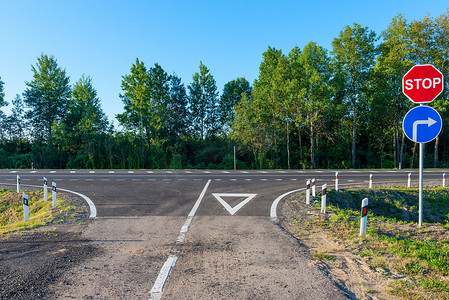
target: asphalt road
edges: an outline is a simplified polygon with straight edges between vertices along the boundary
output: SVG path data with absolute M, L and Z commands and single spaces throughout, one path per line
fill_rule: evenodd
M 271 218 L 273 202 L 287 192 L 305 188 L 307 179 L 316 178 L 317 192 L 324 183 L 332 190 L 335 186 L 335 171 L 325 170 L 248 170 L 234 171 L 206 170 L 6 170 L 0 170 L 0 184 L 16 185 L 16 175 L 21 177 L 21 185 L 43 186 L 43 177 L 48 178 L 48 183 L 56 182 L 58 188 L 81 193 L 94 202 L 97 211 L 96 218 L 83 233 L 82 239 L 90 241 L 89 245 L 102 250 L 95 256 L 83 260 L 82 264 L 70 266 L 60 281 L 66 284 L 56 284 L 49 287 L 57 298 L 68 298 L 183 299 L 344 299 L 351 296 L 350 291 L 342 292 L 327 276 L 312 265 L 308 250 L 274 223 Z M 372 173 L 373 186 L 386 185 L 407 185 L 407 174 L 411 173 L 412 185 L 418 185 L 418 170 L 339 170 L 339 188 L 351 186 L 367 186 Z M 425 170 L 424 176 L 425 184 L 441 185 L 442 175 L 449 170 Z
M 198 212 L 199 215 L 226 215 L 230 214 L 222 204 L 211 194 L 257 194 L 234 215 L 270 216 L 270 208 L 274 199 L 287 191 L 304 188 L 308 179 L 316 178 L 317 192 L 325 182 L 331 190 L 335 186 L 335 171 L 325 170 L 281 170 L 241 171 L 167 170 L 50 170 L 0 170 L 0 183 L 15 184 L 17 175 L 21 176 L 22 185 L 42 185 L 43 177 L 47 178 L 50 186 L 54 180 L 58 187 L 82 193 L 91 199 L 97 207 L 97 217 L 118 216 L 187 216 L 202 188 L 207 181 L 212 180 L 208 192 Z M 418 185 L 418 170 L 339 170 L 339 186 L 343 187 L 353 185 L 368 185 L 370 173 L 373 175 L 373 185 L 406 185 L 408 174 L 411 173 L 412 185 Z M 425 184 L 441 184 L 443 172 L 449 174 L 449 170 L 431 170 L 424 170 L 424 178 Z M 238 197 L 224 196 L 223 201 L 237 203 L 244 200 L 245 196 Z M 232 203 L 228 204 L 233 207 Z

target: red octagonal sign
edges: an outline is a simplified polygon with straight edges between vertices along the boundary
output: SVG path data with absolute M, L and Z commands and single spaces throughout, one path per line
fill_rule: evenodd
M 413 67 L 403 76 L 402 85 L 402 89 L 404 94 L 412 101 L 416 103 L 427 103 L 431 102 L 439 96 L 443 90 L 444 83 L 443 82 L 443 74 L 436 68 L 432 65 L 428 64 L 429 65 L 417 65 Z

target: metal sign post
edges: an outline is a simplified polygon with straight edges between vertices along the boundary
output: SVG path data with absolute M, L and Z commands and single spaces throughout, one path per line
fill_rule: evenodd
M 440 134 L 442 127 L 442 119 L 439 113 L 431 107 L 426 106 L 422 105 L 413 108 L 405 115 L 403 122 L 403 130 L 406 136 L 415 143 L 419 143 L 419 227 L 422 227 L 422 216 L 423 210 L 422 206 L 423 200 L 423 179 L 424 157 L 424 151 L 423 153 L 424 144 L 433 140 Z
M 419 227 L 422 227 L 423 179 L 424 156 L 423 149 L 423 144 L 431 141 L 438 136 L 442 128 L 442 119 L 438 112 L 429 106 L 425 106 L 421 103 L 429 103 L 436 99 L 442 92 L 444 88 L 444 78 L 442 73 L 432 65 L 415 65 L 403 76 L 402 83 L 402 88 L 403 94 L 409 98 L 413 102 L 421 105 L 411 109 L 404 118 L 403 123 L 403 130 L 407 137 L 414 142 L 419 144 Z

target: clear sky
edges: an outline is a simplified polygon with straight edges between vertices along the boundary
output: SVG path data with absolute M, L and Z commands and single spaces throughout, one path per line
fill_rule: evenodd
M 5 85 L 6 100 L 10 102 L 18 94 L 22 94 L 26 87 L 25 82 L 32 80 L 31 65 L 35 65 L 41 53 L 52 55 L 57 59 L 59 66 L 65 69 L 73 84 L 84 74 L 90 76 L 101 100 L 102 107 L 110 120 L 115 120 L 115 115 L 123 111 L 123 104 L 119 97 L 122 76 L 129 73 L 132 65 L 138 57 L 148 68 L 157 62 L 169 74 L 176 73 L 187 87 L 202 61 L 210 70 L 216 81 L 218 89 L 222 91 L 224 84 L 238 77 L 244 77 L 251 83 L 257 78 L 263 52 L 270 46 L 287 53 L 296 45 L 302 48 L 311 40 L 331 51 L 331 42 L 347 24 L 359 23 L 380 34 L 397 14 L 403 14 L 407 20 L 422 19 L 428 12 L 433 18 L 445 13 L 449 5 L 448 0 L 407 1 L 387 0 L 365 1 L 332 0 L 312 1 L 219 0 L 197 1 L 161 0 L 157 1 L 67 0 L 0 0 L 0 76 Z

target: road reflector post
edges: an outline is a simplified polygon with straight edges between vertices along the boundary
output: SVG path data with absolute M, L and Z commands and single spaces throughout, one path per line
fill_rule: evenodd
M 446 184 L 445 177 L 445 173 L 443 173 L 443 180 L 442 185 L 444 188 Z
M 310 204 L 310 180 L 307 180 L 306 187 L 306 204 Z
M 372 187 L 372 174 L 370 174 L 369 185 L 370 190 Z
M 20 186 L 21 182 L 20 175 L 17 175 L 17 192 L 19 195 L 21 188 Z
M 53 207 L 56 207 L 57 206 L 56 197 L 56 183 L 54 182 L 52 182 L 52 193 L 53 203 Z
M 326 199 L 327 195 L 326 194 L 327 184 L 325 184 L 322 186 L 322 190 L 321 205 L 321 213 L 326 213 Z
M 44 201 L 45 203 L 48 199 L 47 188 L 47 179 L 45 176 L 43 179 L 43 185 L 44 197 Z
M 335 175 L 335 190 L 338 191 L 338 176 L 339 172 L 336 172 Z
M 366 234 L 367 224 L 367 214 L 368 198 L 364 198 L 362 201 L 361 212 L 360 231 L 360 236 L 364 236 Z
M 409 189 L 411 186 L 411 173 L 409 173 L 408 176 L 408 184 L 407 185 Z
M 315 178 L 313 178 L 312 181 L 312 197 L 316 197 L 316 189 L 315 182 Z
M 29 210 L 28 199 L 28 195 L 24 193 L 23 192 L 22 198 L 23 196 L 23 211 L 24 221 L 27 222 L 29 221 Z

